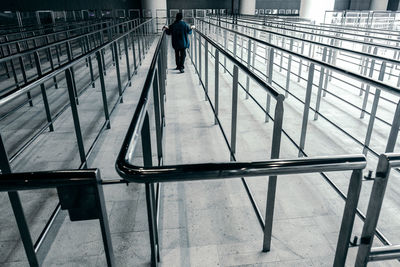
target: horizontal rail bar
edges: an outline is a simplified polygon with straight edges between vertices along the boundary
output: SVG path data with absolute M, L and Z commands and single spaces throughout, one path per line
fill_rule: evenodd
M 393 153 L 389 153 L 388 155 L 387 153 L 387 158 L 391 167 L 393 168 L 396 167 L 400 167 L 400 154 Z
M 198 180 L 215 179 L 225 179 L 237 177 L 254 176 L 263 176 L 280 175 L 295 174 L 315 172 L 326 172 L 362 169 L 366 167 L 366 160 L 365 155 L 351 155 L 323 157 L 290 159 L 283 159 L 255 162 L 238 162 L 216 163 L 193 164 L 161 166 L 145 168 L 132 165 L 126 162 L 117 162 L 117 172 L 124 178 L 131 182 L 143 183 L 168 182 Z
M 41 172 L 24 172 L 20 173 L 0 174 L 0 192 L 11 191 L 30 190 L 35 189 L 48 188 L 52 188 L 62 186 L 80 185 L 97 183 L 96 178 L 97 169 L 87 169 L 83 170 L 64 170 Z

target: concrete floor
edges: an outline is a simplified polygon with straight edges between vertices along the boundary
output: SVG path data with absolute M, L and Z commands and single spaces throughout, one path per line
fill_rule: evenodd
M 344 203 L 318 174 L 278 176 L 278 184 L 273 233 L 272 248 L 269 253 L 262 253 L 262 230 L 240 180 L 234 179 L 219 181 L 170 183 L 162 184 L 159 228 L 162 266 L 331 266 L 333 259 Z M 189 57 L 186 62 L 186 72 L 181 74 L 174 70 L 173 53 L 170 49 L 166 91 L 165 164 L 198 163 L 222 161 L 229 161 L 229 153 L 220 130 L 214 123 L 214 117 L 208 102 L 204 101 L 204 93 Z M 104 186 L 106 203 L 117 266 L 148 266 L 150 256 L 144 186 L 137 184 Z M 98 221 L 72 222 L 65 218 L 42 266 L 106 266 Z M 126 90 L 123 104 L 118 105 L 111 118 L 111 128 L 103 134 L 89 161 L 89 167 L 101 168 L 102 178 L 109 179 L 119 178 L 114 169 L 115 160 L 136 105 L 151 59 L 154 43 L 131 87 Z M 60 122 L 55 133 L 46 133 L 14 164 L 13 169 L 21 171 L 66 168 L 76 168 L 78 161 L 78 153 L 64 153 L 74 146 L 71 118 L 69 112 Z M 239 91 L 237 156 L 238 160 L 264 160 L 269 158 L 272 134 L 272 123 L 264 123 L 264 115 L 254 103 L 245 99 L 243 91 Z M 309 122 L 306 150 L 310 155 L 329 155 L 361 152 L 354 145 L 319 119 Z M 0 194 L 1 203 L 0 236 L 0 261 L 0 266 L 28 266 L 6 195 Z M 55 191 L 45 190 L 20 193 L 32 232 L 33 240 L 36 238 L 57 201 Z M 397 180 L 391 178 L 379 225 L 392 242 L 396 242 L 400 231 L 398 220 Z M 82 125 L 88 125 L 85 136 L 85 142 L 89 142 L 99 124 L 94 122 L 102 118 L 98 100 L 93 101 L 95 92 L 99 95 L 99 85 L 96 81 L 96 88 L 87 90 L 81 99 L 80 112 Z M 221 72 L 220 85 L 220 119 L 229 139 L 231 108 L 231 77 Z M 298 140 L 301 121 L 302 107 L 290 96 L 285 102 L 285 117 L 284 128 Z M 265 209 L 267 177 L 247 178 L 261 211 Z M 350 111 L 327 96 L 323 101 L 322 112 L 349 118 Z M 282 139 L 281 157 L 297 157 L 297 150 L 289 143 L 287 137 Z M 350 172 L 343 172 L 330 175 L 343 191 L 347 189 Z M 365 210 L 371 186 L 367 181 L 363 186 L 360 208 Z M 265 103 L 265 92 L 253 85 L 251 89 L 261 103 Z M 293 81 L 293 93 L 303 98 L 304 86 Z M 350 248 L 347 265 L 353 266 L 357 249 Z M 359 236 L 362 228 L 362 222 L 357 218 L 353 234 Z M 107 72 L 110 91 L 115 85 L 115 74 Z M 355 118 L 347 124 L 359 132 L 363 131 Z M 369 266 L 397 266 L 399 262 L 380 262 Z M 285 76 L 275 69 L 274 75 L 278 81 Z M 213 76 L 210 72 L 210 88 L 213 88 Z M 211 58 L 208 67 L 214 68 Z M 213 89 L 209 93 L 213 102 Z

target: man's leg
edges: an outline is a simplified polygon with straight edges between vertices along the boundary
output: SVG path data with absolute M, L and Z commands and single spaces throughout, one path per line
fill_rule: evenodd
M 186 56 L 186 49 L 182 49 L 181 52 L 181 56 L 180 54 L 181 58 L 181 63 L 180 61 L 181 65 L 181 68 L 185 69 L 184 68 L 184 64 Z
M 175 49 L 175 57 L 177 69 L 181 68 L 180 67 L 180 55 L 179 57 L 180 52 L 179 51 L 181 50 Z

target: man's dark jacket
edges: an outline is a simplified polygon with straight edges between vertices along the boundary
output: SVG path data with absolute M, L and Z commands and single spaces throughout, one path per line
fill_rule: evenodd
M 189 43 L 188 34 L 192 34 L 192 31 L 188 24 L 187 25 L 184 21 L 180 20 L 181 21 L 176 21 L 171 25 L 169 27 L 166 31 L 167 34 L 172 36 L 172 45 L 175 50 L 189 48 Z

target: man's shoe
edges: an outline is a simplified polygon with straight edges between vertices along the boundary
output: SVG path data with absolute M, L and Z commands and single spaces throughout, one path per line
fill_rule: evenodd
M 175 70 L 180 70 L 180 68 L 178 67 L 176 67 Z
M 184 69 L 179 69 L 180 71 L 180 73 L 184 73 Z

